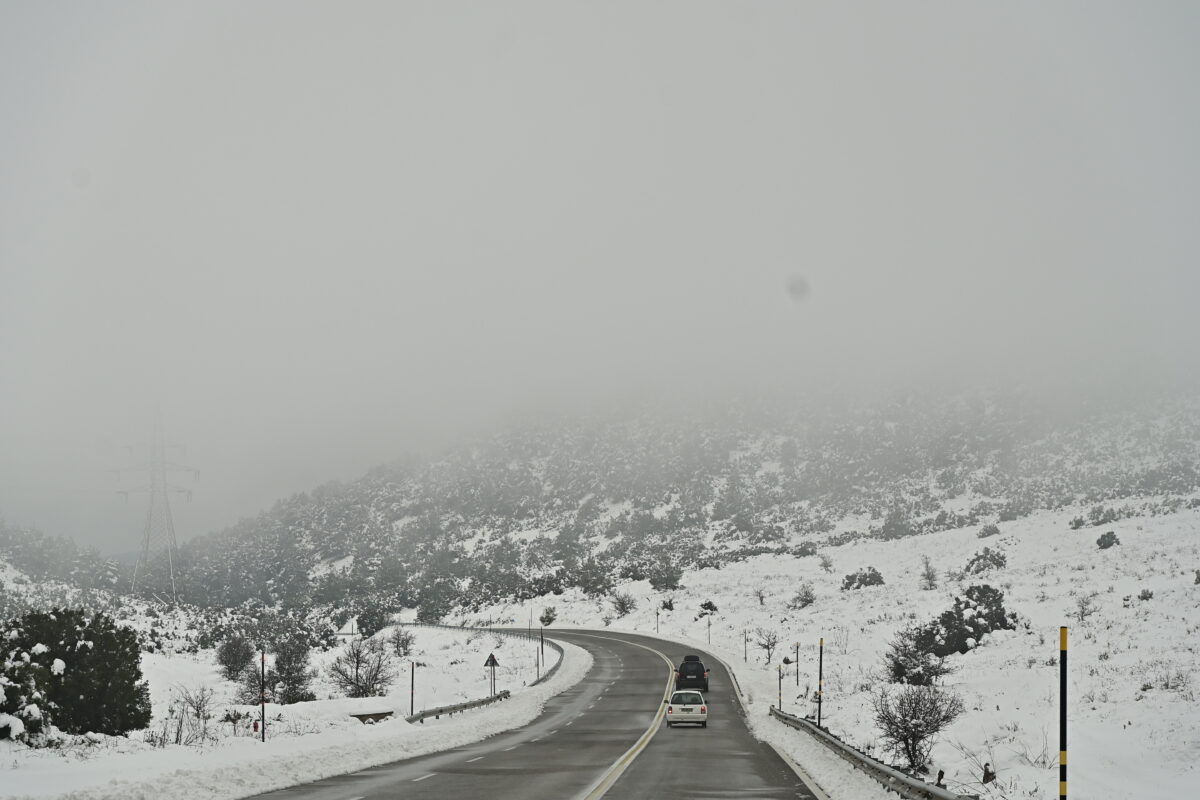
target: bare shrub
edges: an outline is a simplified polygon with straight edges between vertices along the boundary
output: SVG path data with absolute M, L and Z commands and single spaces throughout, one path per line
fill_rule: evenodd
M 397 626 L 392 632 L 390 636 L 390 642 L 396 655 L 401 658 L 408 657 L 412 653 L 415 646 L 415 634 L 401 626 Z
M 995 524 L 987 524 L 981 528 L 977 535 L 978 538 L 988 538 L 994 536 L 999 535 L 1000 531 L 999 527 Z
M 1085 621 L 1099 610 L 1095 603 L 1095 594 L 1080 595 L 1076 601 L 1076 609 L 1073 615 L 1081 624 Z
M 924 590 L 934 590 L 937 586 L 938 573 L 933 566 L 930 558 L 927 554 L 922 557 L 922 568 L 920 588 Z
M 779 642 L 778 634 L 763 628 L 757 628 L 755 632 L 756 637 L 755 642 L 756 646 L 764 650 L 766 655 L 766 663 L 770 664 L 774 652 Z
M 834 568 L 834 564 L 831 558 L 827 554 L 821 553 L 818 557 L 820 567 L 827 573 L 832 573 Z M 1200 571 L 1198 571 L 1198 583 L 1200 583 Z
M 355 639 L 348 644 L 342 654 L 333 661 L 329 668 L 329 677 L 339 689 L 352 698 L 381 696 L 397 677 L 393 657 L 386 649 L 382 641 L 374 639 Z
M 789 602 L 788 607 L 793 610 L 798 610 L 812 605 L 815 600 L 815 594 L 813 588 L 810 584 L 805 583 L 799 587 Z
M 926 766 L 935 738 L 965 711 L 960 697 L 952 692 L 930 686 L 903 686 L 894 695 L 888 687 L 881 688 L 873 697 L 875 722 L 887 747 L 898 756 L 903 757 L 913 770 L 922 770 Z
M 616 592 L 612 596 L 610 601 L 614 612 L 617 618 L 621 618 L 627 615 L 637 608 L 637 603 L 634 597 L 628 593 Z
M 757 588 L 751 593 L 758 601 L 760 606 L 765 605 L 766 591 L 762 588 Z

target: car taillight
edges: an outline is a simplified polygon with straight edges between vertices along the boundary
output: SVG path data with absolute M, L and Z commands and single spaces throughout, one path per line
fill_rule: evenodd
M 669 714 L 673 713 L 673 708 L 672 706 L 668 706 L 667 713 Z
M 700 712 L 702 713 L 706 713 L 707 711 L 706 706 L 701 706 L 700 708 Z

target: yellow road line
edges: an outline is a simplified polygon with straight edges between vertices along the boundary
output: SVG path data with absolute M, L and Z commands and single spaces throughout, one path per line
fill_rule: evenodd
M 582 796 L 582 800 L 597 800 L 605 794 L 632 762 L 645 748 L 661 726 L 662 719 L 665 714 L 665 704 L 660 702 L 658 710 L 653 719 L 651 724 L 634 745 L 627 750 L 590 789 Z M 654 648 L 616 637 L 590 634 L 577 633 L 573 635 L 616 641 L 641 648 L 657 654 L 667 664 L 668 670 L 667 682 L 664 688 L 664 699 L 670 690 L 674 677 L 674 663 L 662 652 Z

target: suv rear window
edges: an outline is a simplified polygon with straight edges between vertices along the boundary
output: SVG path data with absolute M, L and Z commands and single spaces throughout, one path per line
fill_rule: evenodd
M 698 677 L 702 676 L 704 672 L 704 668 L 702 664 L 697 662 L 684 662 L 680 667 L 679 671 L 682 676 L 689 677 Z

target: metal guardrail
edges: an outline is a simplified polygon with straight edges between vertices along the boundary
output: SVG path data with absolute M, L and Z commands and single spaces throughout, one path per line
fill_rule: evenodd
M 928 783 L 882 763 L 861 752 L 808 720 L 785 713 L 772 705 L 769 714 L 792 728 L 806 732 L 815 737 L 834 752 L 881 783 L 885 788 L 911 800 L 968 800 L 969 796 L 963 796 Z
M 494 695 L 483 699 L 430 709 L 426 710 L 405 718 L 408 723 L 421 722 L 430 717 L 437 718 L 444 714 L 451 715 L 470 709 L 487 705 L 507 699 L 511 696 L 509 690 L 504 690 Z
M 493 696 L 473 701 L 423 711 L 405 718 L 409 722 L 421 722 L 430 717 L 438 718 L 442 714 L 450 715 L 466 710 L 486 705 L 509 698 L 511 694 L 509 690 L 504 690 Z M 477 631 L 486 632 L 534 641 L 539 638 L 528 629 L 463 626 L 457 626 L 434 623 L 403 623 L 402 627 L 423 627 L 459 631 Z M 532 687 L 549 679 L 558 669 L 565 657 L 564 649 L 557 643 L 549 639 L 543 641 L 558 653 L 559 657 L 555 664 L 526 686 Z

